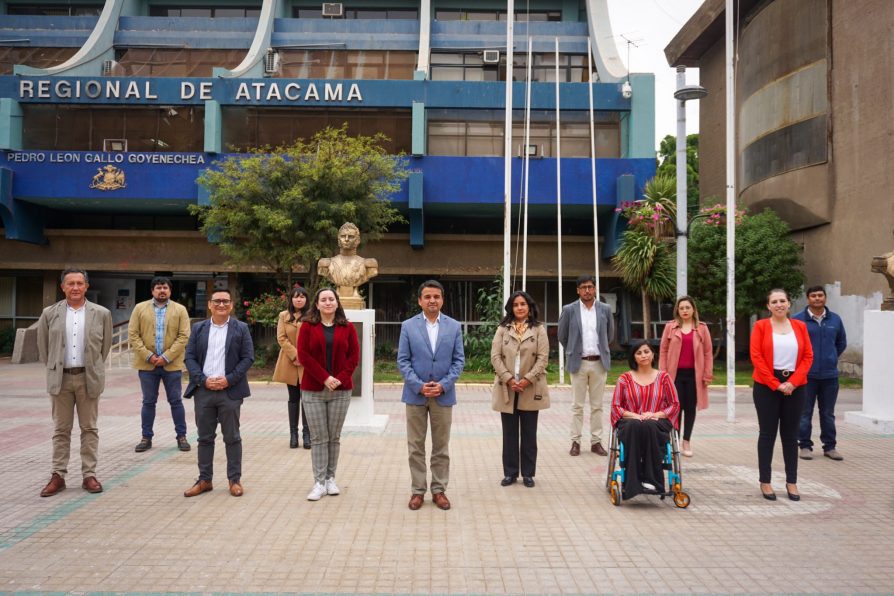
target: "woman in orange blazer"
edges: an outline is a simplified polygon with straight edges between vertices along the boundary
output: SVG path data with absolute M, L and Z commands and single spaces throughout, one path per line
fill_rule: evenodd
M 674 319 L 665 326 L 660 345 L 659 369 L 666 371 L 674 382 L 679 398 L 683 419 L 683 433 L 682 454 L 690 458 L 693 454 L 690 442 L 697 410 L 706 409 L 708 405 L 708 386 L 713 379 L 713 349 L 710 335 L 707 325 L 699 321 L 698 313 L 694 300 L 688 296 L 682 296 L 677 299 L 673 313 Z
M 801 499 L 797 488 L 798 440 L 798 429 L 804 402 L 804 388 L 813 359 L 813 353 L 806 325 L 802 322 L 788 317 L 791 305 L 787 292 L 781 289 L 774 289 L 769 292 L 767 306 L 771 316 L 758 321 L 751 332 L 750 353 L 753 366 L 753 396 L 759 424 L 758 455 L 761 492 L 765 499 L 777 500 L 771 484 L 771 465 L 777 429 L 781 439 L 786 475 L 786 491 L 790 500 L 797 501 Z

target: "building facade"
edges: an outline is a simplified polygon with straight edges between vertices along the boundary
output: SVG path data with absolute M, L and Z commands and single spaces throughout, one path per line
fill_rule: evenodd
M 736 122 L 737 187 L 739 201 L 753 211 L 771 208 L 791 225 L 794 239 L 804 246 L 806 283 L 826 285 L 830 308 L 843 314 L 854 363 L 859 363 L 862 352 L 862 311 L 878 307 L 887 286 L 882 276 L 870 272 L 870 259 L 894 249 L 894 202 L 887 198 L 894 181 L 894 171 L 884 158 L 894 150 L 894 127 L 890 124 L 894 99 L 894 4 L 885 0 L 738 0 L 737 4 Z M 710 91 L 700 102 L 700 179 L 702 200 L 725 196 L 725 81 L 724 0 L 706 0 L 664 50 L 671 66 L 699 66 L 701 84 Z
M 56 296 L 58 271 L 72 263 L 90 270 L 92 298 L 113 310 L 116 323 L 126 321 L 134 303 L 148 296 L 148 279 L 161 272 L 173 275 L 175 295 L 200 317 L 208 290 L 217 282 L 250 296 L 271 287 L 271 275 L 260 267 L 230 265 L 199 230 L 187 206 L 209 201 L 195 179 L 216 160 L 248 147 L 285 145 L 329 126 L 347 125 L 352 134 L 387 134 L 391 151 L 406 153 L 412 175 L 392 201 L 409 223 L 395 227 L 381 240 L 361 247 L 362 254 L 378 258 L 381 273 L 366 290 L 387 342 L 387 324 L 400 321 L 412 300 L 412 288 L 423 278 L 436 277 L 448 284 L 447 312 L 474 323 L 476 291 L 499 275 L 502 263 L 505 78 L 513 76 L 513 199 L 516 225 L 521 185 L 527 39 L 533 47 L 530 139 L 528 287 L 553 323 L 558 314 L 556 223 L 557 134 L 555 97 L 558 42 L 564 279 L 595 271 L 594 236 L 600 238 L 602 291 L 636 327 L 637 313 L 623 309 L 624 295 L 608 263 L 620 229 L 615 207 L 640 195 L 643 184 L 654 174 L 654 80 L 651 74 L 629 74 L 620 69 L 604 0 L 538 0 L 516 5 L 513 67 L 506 57 L 506 3 L 447 0 L 407 0 L 325 3 L 300 0 L 199 0 L 185 4 L 159 0 L 116 0 L 79 4 L 4 0 L 0 6 L 0 209 L 4 231 L 0 244 L 0 326 L 27 327 Z M 593 89 L 598 229 L 594 231 L 590 152 L 590 93 Z M 587 56 L 588 40 L 598 81 L 590 81 Z M 573 280 L 564 285 L 566 301 L 574 297 Z

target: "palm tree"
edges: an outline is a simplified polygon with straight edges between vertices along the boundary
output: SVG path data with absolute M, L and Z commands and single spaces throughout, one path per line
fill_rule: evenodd
M 673 297 L 675 289 L 675 272 L 673 258 L 666 243 L 655 238 L 653 234 L 634 228 L 624 232 L 619 250 L 611 261 L 620 274 L 623 282 L 629 289 L 640 292 L 642 301 L 644 332 L 644 339 L 651 339 L 651 321 L 650 312 L 651 300 L 659 300 Z
M 628 288 L 641 294 L 643 311 L 644 339 L 651 339 L 650 301 L 673 297 L 675 290 L 675 277 L 674 260 L 668 245 L 673 241 L 673 223 L 675 216 L 675 179 L 665 176 L 657 176 L 646 182 L 643 199 L 627 206 L 622 212 L 628 219 L 629 229 L 623 233 L 619 250 L 611 261 L 621 276 L 623 282 Z

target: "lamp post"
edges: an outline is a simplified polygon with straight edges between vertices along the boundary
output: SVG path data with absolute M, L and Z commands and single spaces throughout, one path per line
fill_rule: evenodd
M 684 66 L 677 66 L 677 88 L 673 95 L 677 102 L 676 170 L 676 250 L 677 258 L 676 287 L 678 296 L 688 295 L 687 273 L 688 269 L 688 239 L 687 162 L 686 121 L 685 102 L 689 100 L 697 100 L 707 96 L 707 91 L 699 85 L 686 85 Z

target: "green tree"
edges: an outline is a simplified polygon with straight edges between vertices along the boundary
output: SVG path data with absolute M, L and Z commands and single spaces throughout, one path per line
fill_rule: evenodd
M 209 190 L 210 206 L 190 206 L 190 212 L 199 217 L 201 232 L 219 245 L 224 255 L 232 262 L 262 264 L 277 274 L 291 288 L 293 267 L 300 265 L 310 274 L 310 287 L 317 288 L 316 264 L 320 257 L 331 254 L 336 243 L 338 229 L 346 220 L 355 223 L 364 234 L 364 240 L 375 240 L 393 223 L 403 219 L 389 201 L 407 175 L 405 158 L 388 154 L 383 147 L 388 138 L 381 134 L 373 136 L 349 136 L 346 125 L 339 128 L 325 128 L 307 141 L 298 139 L 294 144 L 273 149 L 266 147 L 250 150 L 247 155 L 232 156 L 217 162 L 199 177 L 197 182 Z
M 699 142 L 699 135 L 697 133 L 688 135 L 686 140 L 687 160 L 687 200 L 688 214 L 691 216 L 697 214 L 699 207 L 699 156 L 698 152 Z M 674 197 L 676 193 L 676 136 L 668 135 L 660 142 L 658 154 L 658 164 L 655 177 L 665 177 L 673 179 Z
M 802 247 L 791 239 L 789 226 L 772 211 L 768 209 L 756 215 L 737 213 L 735 245 L 736 317 L 761 313 L 766 306 L 766 294 L 771 288 L 781 287 L 794 296 L 801 291 L 804 283 Z M 726 210 L 722 204 L 701 210 L 707 217 L 694 223 L 690 232 L 688 251 L 690 293 L 698 297 L 699 311 L 720 316 L 726 313 Z
M 625 286 L 631 290 L 639 293 L 642 301 L 644 332 L 645 339 L 651 338 L 651 301 L 669 298 L 674 295 L 676 281 L 673 256 L 670 249 L 673 239 L 673 220 L 675 208 L 673 196 L 667 196 L 671 185 L 667 176 L 656 176 L 645 185 L 643 199 L 623 206 L 620 211 L 628 220 L 628 229 L 623 233 L 618 251 L 611 261 L 619 273 Z

